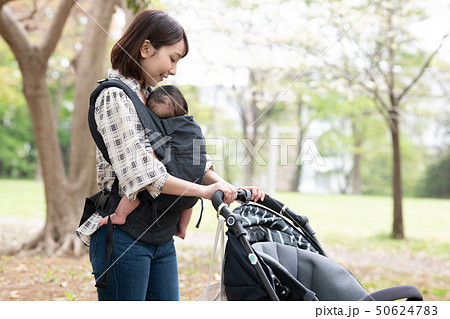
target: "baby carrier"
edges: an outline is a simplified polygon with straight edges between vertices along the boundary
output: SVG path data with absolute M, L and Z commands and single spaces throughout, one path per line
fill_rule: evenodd
M 356 278 L 345 268 L 328 257 L 315 235 L 306 216 L 298 215 L 284 204 L 271 197 L 266 196 L 264 200 L 253 203 L 248 202 L 251 195 L 248 190 L 239 190 L 237 200 L 244 204 L 232 211 L 223 202 L 223 193 L 219 191 L 214 194 L 212 201 L 216 210 L 225 220 L 228 228 L 221 284 L 225 289 L 212 296 L 208 300 L 224 300 L 224 294 L 227 300 L 266 300 L 345 301 L 372 300 L 385 301 L 401 299 L 416 301 L 424 300 L 416 286 L 398 286 L 368 294 Z
M 200 127 L 194 120 L 192 116 L 182 116 L 165 119 L 160 119 L 146 107 L 133 90 L 120 80 L 110 79 L 99 80 L 99 86 L 91 93 L 88 117 L 90 131 L 97 146 L 106 161 L 111 164 L 107 149 L 102 137 L 98 131 L 94 115 L 96 100 L 103 90 L 110 87 L 118 87 L 131 99 L 141 122 L 144 127 L 146 136 L 149 140 L 154 154 L 165 166 L 168 173 L 174 176 L 201 185 L 206 165 L 206 148 L 203 135 Z M 149 244 L 156 245 L 164 243 L 176 233 L 180 210 L 193 207 L 197 201 L 197 197 L 178 196 L 161 194 L 155 199 L 146 191 L 142 191 L 137 195 L 141 203 L 127 218 L 125 224 L 116 226 L 136 239 Z M 114 212 L 121 198 L 119 194 L 119 182 L 116 176 L 111 190 L 103 190 L 87 198 L 80 224 L 81 226 L 95 211 L 103 217 L 108 216 Z M 113 242 L 113 230 L 109 219 L 105 251 L 108 260 L 111 253 Z M 107 277 L 105 274 L 102 284 L 98 282 L 97 286 L 106 286 Z

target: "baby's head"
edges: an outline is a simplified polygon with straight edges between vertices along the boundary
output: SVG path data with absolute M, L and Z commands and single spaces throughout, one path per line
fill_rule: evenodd
M 151 93 L 147 99 L 147 107 L 158 117 L 163 119 L 186 115 L 188 114 L 188 105 L 183 95 L 180 90 L 176 87 L 172 85 L 166 85 L 157 88 Z

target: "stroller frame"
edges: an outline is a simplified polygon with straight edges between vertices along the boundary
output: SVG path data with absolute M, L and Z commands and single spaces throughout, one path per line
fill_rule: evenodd
M 218 191 L 213 194 L 212 201 L 214 207 L 219 214 L 223 216 L 229 229 L 236 235 L 248 257 L 249 261 L 254 267 L 266 291 L 271 299 L 275 301 L 280 301 L 275 291 L 271 285 L 261 265 L 245 235 L 247 234 L 242 225 L 242 220 L 241 216 L 234 214 L 223 201 L 223 197 L 224 195 L 222 191 Z M 245 189 L 245 193 L 240 192 L 237 199 L 238 201 L 247 202 L 249 197 L 249 191 Z
M 275 291 L 265 273 L 258 259 L 245 235 L 247 234 L 242 225 L 242 217 L 233 213 L 223 201 L 223 192 L 217 191 L 212 198 L 212 203 L 217 212 L 225 219 L 227 226 L 235 235 L 238 239 L 247 255 L 248 259 L 255 269 L 259 278 L 271 300 L 276 301 L 280 301 Z M 278 213 L 284 214 L 290 220 L 298 227 L 303 230 L 304 233 L 316 247 L 321 254 L 325 255 L 324 251 L 317 239 L 313 230 L 310 226 L 308 218 L 305 216 L 299 216 L 292 212 L 287 206 L 272 198 L 266 197 L 264 205 Z M 251 191 L 244 189 L 238 191 L 236 200 L 243 203 L 248 203 L 251 196 Z
M 221 215 L 225 219 L 228 229 L 232 231 L 239 241 L 246 254 L 249 261 L 256 271 L 259 279 L 270 299 L 274 301 L 279 301 L 280 299 L 265 272 L 247 237 L 247 233 L 242 224 L 242 217 L 232 212 L 228 206 L 223 201 L 224 195 L 222 191 L 216 191 L 212 197 L 212 204 L 217 212 L 217 216 Z M 271 197 L 266 196 L 264 201 L 258 201 L 257 203 L 267 208 L 284 217 L 292 223 L 310 242 L 317 250 L 321 256 L 328 257 L 315 235 L 314 231 L 309 224 L 309 219 L 305 216 L 296 214 L 286 205 Z M 406 285 L 393 287 L 377 291 L 371 294 L 367 294 L 361 301 L 388 301 L 402 299 L 409 301 L 422 301 L 423 297 L 417 288 L 413 286 Z M 250 203 L 251 192 L 246 189 L 239 189 L 236 200 L 244 205 Z M 283 297 L 284 290 L 276 289 Z M 312 300 L 319 300 L 315 298 Z

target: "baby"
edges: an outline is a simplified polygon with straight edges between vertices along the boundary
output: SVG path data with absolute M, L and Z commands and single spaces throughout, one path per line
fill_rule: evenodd
M 147 100 L 147 107 L 157 116 L 162 119 L 171 118 L 177 116 L 183 116 L 188 114 L 188 105 L 182 93 L 177 87 L 171 85 L 167 85 L 162 87 L 159 87 L 151 93 Z M 131 202 L 125 195 L 119 203 L 115 212 L 110 215 L 112 224 L 121 225 L 125 223 L 127 217 L 133 210 L 137 208 L 140 203 L 138 198 Z M 180 211 L 180 218 L 178 224 L 178 231 L 175 236 L 185 239 L 186 234 L 186 230 L 192 215 L 192 208 L 191 208 Z M 108 216 L 103 218 L 99 222 L 100 225 L 105 225 L 108 221 Z M 146 139 L 146 148 L 151 147 Z M 152 156 L 155 156 L 152 151 Z

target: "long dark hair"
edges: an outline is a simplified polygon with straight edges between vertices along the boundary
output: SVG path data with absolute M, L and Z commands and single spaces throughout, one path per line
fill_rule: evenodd
M 173 18 L 163 11 L 153 9 L 149 9 L 141 12 L 130 25 L 118 42 L 114 45 L 111 51 L 111 60 L 112 68 L 117 70 L 126 77 L 130 77 L 139 80 L 142 78 L 143 72 L 140 62 L 140 50 L 145 40 L 149 40 L 153 47 L 158 50 L 163 46 L 172 45 L 184 39 L 185 51 L 182 57 L 186 56 L 189 49 L 187 36 L 181 25 Z

